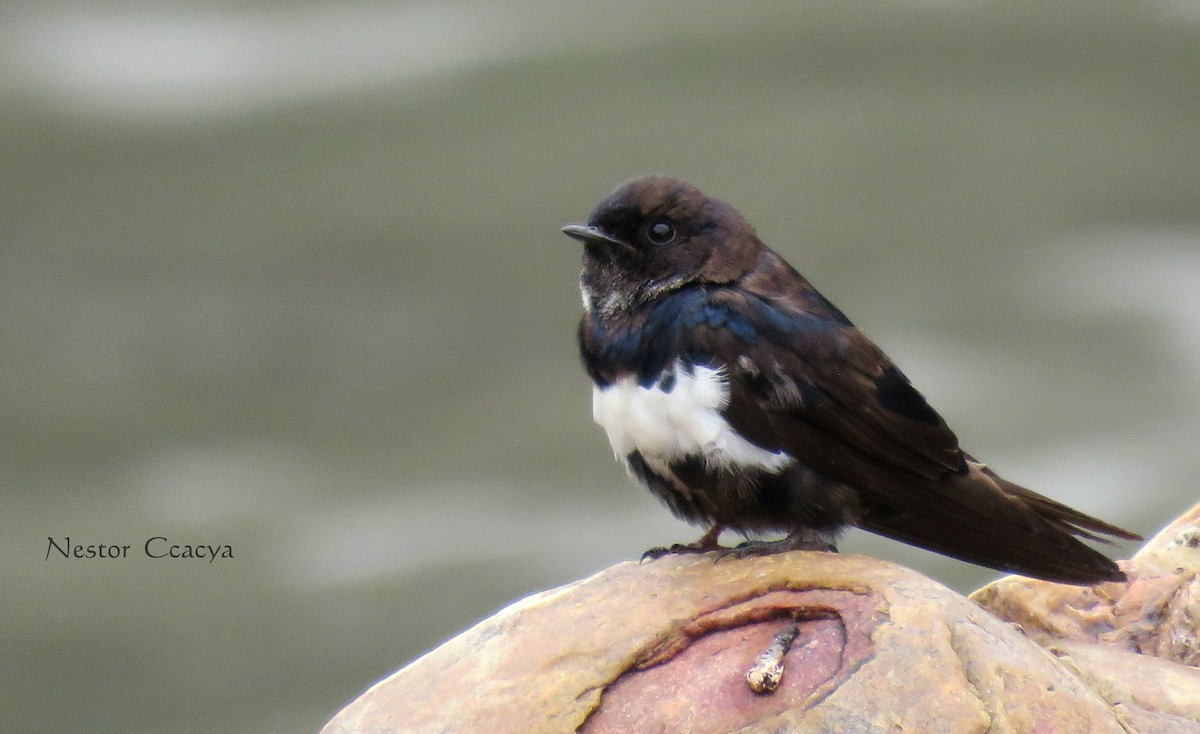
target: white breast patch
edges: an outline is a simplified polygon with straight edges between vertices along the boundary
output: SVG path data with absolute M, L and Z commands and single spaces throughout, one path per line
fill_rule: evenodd
M 689 374 L 678 361 L 671 370 L 675 384 L 670 391 L 662 389 L 659 381 L 649 387 L 638 386 L 636 376 L 626 376 L 603 388 L 595 387 L 593 391 L 593 418 L 606 432 L 615 454 L 622 459 L 636 449 L 648 461 L 659 464 L 687 456 L 703 456 L 709 465 L 719 467 L 736 465 L 757 467 L 774 473 L 793 463 L 793 458 L 784 452 L 771 452 L 755 445 L 740 435 L 725 421 L 720 412 L 727 404 L 729 396 L 726 374 L 721 370 L 696 365 Z

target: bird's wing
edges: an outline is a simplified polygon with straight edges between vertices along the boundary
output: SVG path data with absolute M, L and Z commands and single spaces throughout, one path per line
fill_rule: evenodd
M 937 479 L 949 472 L 966 472 L 965 460 L 955 435 L 889 359 L 838 312 L 822 313 L 819 307 L 801 309 L 790 303 L 777 303 L 745 289 L 716 289 L 692 309 L 682 325 L 682 350 L 701 360 L 710 358 L 726 366 L 731 386 L 730 420 L 747 438 L 773 450 L 784 449 L 815 469 L 832 443 L 885 471 L 916 478 Z M 822 441 L 804 440 L 807 433 L 820 434 Z
M 864 514 L 858 524 L 867 529 L 976 563 L 1037 576 L 1082 581 L 1121 578 L 1113 563 L 1070 536 L 1137 537 L 1006 481 L 962 452 L 952 431 L 888 358 L 818 294 L 798 308 L 793 297 L 779 303 L 743 288 L 714 289 L 681 320 L 678 348 L 695 362 L 708 359 L 727 370 L 730 397 L 723 414 L 733 429 L 752 442 L 773 451 L 783 450 L 798 461 L 830 479 L 856 488 L 864 500 Z

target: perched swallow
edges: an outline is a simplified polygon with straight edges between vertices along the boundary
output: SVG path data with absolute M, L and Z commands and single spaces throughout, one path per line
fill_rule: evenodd
M 850 525 L 990 568 L 1056 581 L 1085 584 L 1126 578 L 1114 562 L 1076 539 L 1140 538 L 1136 535 L 1005 480 L 959 448 L 957 437 L 889 358 L 791 266 L 763 243 L 738 211 L 679 179 L 651 175 L 622 185 L 596 206 L 586 225 L 569 225 L 562 232 L 584 244 L 581 284 L 584 312 L 578 335 L 583 362 L 593 384 L 593 415 L 628 470 L 681 519 L 710 528 L 696 543 L 649 551 L 648 555 L 716 550 L 741 556 L 797 549 L 834 551 L 839 532 Z M 787 533 L 782 541 L 749 541 L 731 550 L 717 544 L 723 528 L 745 533 Z

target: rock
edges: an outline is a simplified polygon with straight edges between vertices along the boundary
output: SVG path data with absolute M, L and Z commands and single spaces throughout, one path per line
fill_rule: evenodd
M 970 598 L 1047 648 L 1128 721 L 1154 722 L 1131 729 L 1144 732 L 1200 731 L 1200 647 L 1197 642 L 1200 621 L 1200 508 L 1199 504 L 1158 533 L 1133 558 L 1121 564 L 1129 580 L 1082 588 L 1010 575 L 973 593 Z
M 860 556 L 799 552 L 713 563 L 712 556 L 669 557 L 644 564 L 622 563 L 584 580 L 520 600 L 377 683 L 332 719 L 322 734 L 385 732 L 771 732 L 1107 733 L 1200 731 L 1200 671 L 1196 670 L 1194 569 L 1200 553 L 1192 544 L 1200 508 L 1154 539 L 1126 567 L 1130 580 L 1089 589 L 1009 577 L 978 591 L 971 601 L 929 579 L 894 564 Z M 783 680 L 772 694 L 753 694 L 745 675 L 780 632 L 795 624 L 800 632 L 784 658 Z

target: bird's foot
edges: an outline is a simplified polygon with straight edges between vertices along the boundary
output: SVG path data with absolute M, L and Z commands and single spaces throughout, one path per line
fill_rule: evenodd
M 714 525 L 699 540 L 685 544 L 674 544 L 668 547 L 653 547 L 642 554 L 640 562 L 653 561 L 668 555 L 705 553 L 716 550 L 728 550 L 721 547 L 718 542 L 718 537 L 723 529 L 722 525 Z
M 806 529 L 791 533 L 783 539 L 771 541 L 757 540 L 746 541 L 732 548 L 722 548 L 715 561 L 719 561 L 729 558 L 738 559 L 799 550 L 837 553 L 837 549 L 830 534 Z

